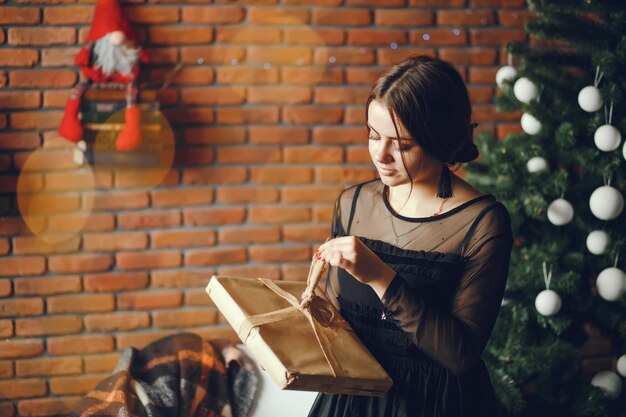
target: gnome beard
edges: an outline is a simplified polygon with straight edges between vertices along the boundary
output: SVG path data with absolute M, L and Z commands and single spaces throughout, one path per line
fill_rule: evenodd
M 133 69 L 137 63 L 140 55 L 140 48 L 134 47 L 132 43 L 126 42 L 117 45 L 112 39 L 115 33 L 110 33 L 97 40 L 94 44 L 93 51 L 95 59 L 94 62 L 96 68 L 100 68 L 106 76 L 110 76 L 116 73 L 126 76 L 130 76 Z

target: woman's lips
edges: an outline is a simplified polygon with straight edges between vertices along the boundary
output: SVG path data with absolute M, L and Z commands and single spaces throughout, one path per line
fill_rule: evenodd
M 396 171 L 391 169 L 381 168 L 383 167 L 378 167 L 379 171 L 381 174 L 382 175 L 388 176 L 393 175 Z

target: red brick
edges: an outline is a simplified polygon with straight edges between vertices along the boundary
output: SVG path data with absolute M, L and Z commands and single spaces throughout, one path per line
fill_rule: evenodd
M 373 168 L 353 168 L 342 166 L 338 167 L 320 167 L 316 168 L 315 177 L 315 182 L 322 183 L 333 183 L 352 184 L 367 181 L 376 178 L 376 170 Z
M 495 82 L 495 76 L 500 67 L 469 67 L 469 82 L 473 84 L 482 83 L 493 85 Z
M 167 79 L 170 85 L 195 85 L 210 84 L 214 82 L 215 75 L 215 71 L 213 68 L 201 66 L 197 66 L 189 67 L 183 67 L 176 72 L 172 74 L 172 68 L 155 68 L 150 71 L 150 80 L 152 84 L 162 85 Z
M 343 27 L 350 26 L 366 26 L 372 24 L 372 13 L 370 10 L 362 9 L 348 9 L 326 8 L 314 8 L 312 11 L 312 23 L 318 25 L 339 26 Z
M 8 338 L 13 336 L 14 334 L 14 328 L 13 321 L 11 320 L 0 320 L 0 338 Z
M 494 12 L 490 10 L 475 11 L 469 10 L 441 10 L 437 12 L 437 24 L 441 26 L 481 26 L 494 25 L 495 21 Z
M 141 171 L 141 175 L 138 175 L 138 171 L 129 169 L 125 170 L 120 169 L 116 170 L 115 181 L 115 188 L 143 188 L 157 185 L 161 186 L 174 185 L 179 183 L 179 173 L 177 169 L 168 168 L 162 165 L 160 168 L 150 169 L 145 169 Z M 165 152 L 163 154 L 167 155 Z
M 428 28 L 419 30 L 411 31 L 410 36 L 410 45 L 429 46 L 440 46 L 463 45 L 467 44 L 467 33 L 465 29 L 451 28 L 443 28 L 439 29 L 433 28 Z
M 122 313 L 92 314 L 86 315 L 84 319 L 85 323 L 85 328 L 90 332 L 105 332 L 131 330 L 148 327 L 150 324 L 150 319 L 147 312 L 124 312 Z
M 61 149 L 49 148 L 40 148 L 33 152 L 27 152 L 16 154 L 14 158 L 15 165 L 25 171 L 36 171 L 38 172 L 52 170 L 71 170 L 76 169 L 76 165 L 73 161 L 71 148 L 65 147 Z M 36 115 L 29 112 L 21 112 L 13 115 Z M 33 125 L 38 129 L 44 127 Z M 44 113 L 56 113 L 54 112 L 41 112 Z M 28 126 L 24 125 L 25 129 Z M 36 123 L 36 117 L 34 123 Z
M 30 46 L 35 45 L 39 45 L 43 46 L 50 45 L 71 45 L 76 43 L 76 29 L 72 28 L 56 28 L 53 30 L 46 28 L 9 28 L 7 32 L 10 45 L 26 45 Z
M 287 86 L 252 86 L 248 88 L 248 102 L 258 104 L 295 104 L 310 103 L 312 99 L 312 93 L 311 89 L 307 87 Z
M 238 164 L 271 163 L 280 162 L 281 158 L 280 147 L 266 146 L 253 147 L 249 146 L 230 146 L 228 147 L 219 147 L 217 153 L 217 162 L 221 164 L 226 164 L 233 163 Z
M 77 374 L 82 372 L 82 360 L 78 357 L 67 357 L 65 358 L 50 358 L 30 359 L 20 360 L 16 361 L 16 375 L 21 376 L 30 377 L 34 376 L 57 375 L 62 375 Z
M 219 184 L 223 185 L 244 182 L 247 177 L 247 172 L 245 168 L 188 168 L 183 171 L 183 183 L 188 184 Z
M 250 128 L 250 142 L 258 144 L 282 144 L 286 145 L 293 144 L 301 144 L 308 143 L 310 134 L 308 128 L 300 128 L 277 126 L 254 126 Z M 257 162 L 267 163 L 280 161 L 280 152 L 278 148 L 268 148 L 265 154 L 259 156 Z M 243 149 L 244 147 L 238 148 L 222 148 L 220 151 L 225 151 L 222 155 L 227 152 L 236 156 L 236 149 Z M 254 162 L 254 155 L 251 154 L 241 158 L 249 159 L 247 163 Z M 247 146 L 245 147 L 254 151 L 266 148 L 254 148 Z M 274 149 L 272 152 L 268 149 Z
M 155 311 L 153 314 L 153 318 L 154 326 L 158 328 L 184 328 L 215 324 L 218 324 L 218 313 L 216 309 L 206 308 L 201 309 L 197 308 L 190 310 L 167 310 Z
M 168 211 L 142 211 L 122 212 L 118 214 L 118 227 L 121 229 L 135 229 L 158 228 L 174 227 L 180 225 L 181 216 L 179 211 L 174 210 L 170 210 Z
M 135 292 L 127 292 L 118 294 L 117 298 L 118 304 L 118 308 L 122 310 L 135 309 L 148 309 L 171 308 L 180 306 L 182 302 L 182 293 L 179 291 L 153 291 Z M 118 350 L 120 347 L 118 344 Z
M 268 245 L 264 245 L 262 246 L 252 246 L 248 249 L 251 261 L 260 262 L 285 262 L 310 261 L 311 257 L 311 249 L 307 246 Z
M 126 7 L 125 10 L 126 14 L 131 22 L 156 25 L 154 24 L 175 23 L 179 21 L 179 12 L 178 7 L 168 6 L 163 6 L 145 5 L 147 6 L 133 7 Z
M 31 67 L 35 65 L 39 60 L 39 56 L 37 51 L 32 49 L 5 49 L 0 51 L 0 65 L 7 67 Z
M 81 331 L 82 327 L 81 319 L 78 316 L 62 315 L 60 316 L 54 316 L 37 318 L 21 319 L 17 319 L 15 323 L 15 331 L 17 336 L 39 336 L 55 334 L 76 333 Z
M 177 45 L 200 44 L 210 43 L 213 42 L 214 33 L 212 28 L 204 27 L 200 28 L 190 27 L 177 27 L 150 27 L 150 39 L 152 45 Z
M 246 45 L 253 44 L 267 44 L 272 45 L 280 43 L 281 39 L 281 30 L 277 28 L 259 27 L 227 27 L 220 27 L 217 29 L 216 40 L 221 43 L 238 44 Z
M 492 49 L 482 48 L 466 48 L 441 48 L 439 51 L 440 58 L 453 64 L 466 65 L 491 65 L 496 63 L 496 51 Z
M 71 411 L 82 398 L 79 397 L 64 396 L 60 398 L 49 398 L 26 400 L 19 401 L 18 406 L 18 415 L 25 417 L 34 417 L 56 415 L 68 415 Z
M 100 312 L 111 311 L 115 309 L 114 299 L 112 294 L 82 295 L 67 295 L 48 297 L 47 302 L 47 309 L 49 313 L 70 313 L 77 312 L 81 313 L 90 312 Z
M 9 86 L 16 88 L 30 88 L 53 87 L 71 87 L 77 82 L 77 75 L 75 71 L 71 70 L 13 70 L 9 76 Z
M 329 163 L 337 163 L 342 162 L 343 156 L 343 150 L 341 147 L 323 146 L 294 146 L 284 149 L 284 162 L 293 164 L 300 163 L 322 164 Z
M 116 254 L 116 259 L 117 267 L 123 270 L 146 269 L 155 269 L 179 266 L 181 263 L 181 254 L 177 251 L 168 251 L 162 250 L 160 251 L 152 250 L 148 252 L 122 252 Z
M 517 10 L 513 11 L 505 10 L 497 10 L 498 20 L 501 26 L 512 26 L 525 27 L 529 20 L 534 16 L 533 12 L 526 10 Z
M 181 48 L 182 63 L 190 63 L 197 64 L 199 60 L 206 64 L 222 64 L 226 62 L 229 63 L 234 59 L 240 61 L 246 57 L 245 47 L 235 47 L 231 45 L 223 46 L 216 46 L 201 46 L 185 47 Z
M 513 8 L 522 7 L 526 6 L 526 0 L 470 0 L 470 6 L 481 7 L 494 7 Z
M 244 102 L 246 97 L 246 90 L 242 87 L 195 87 L 182 90 L 182 100 L 185 104 L 194 105 L 216 105 L 239 104 Z
M 282 201 L 289 203 L 302 203 L 307 202 L 311 203 L 326 202 L 334 202 L 343 189 L 338 187 L 286 187 L 282 189 Z
M 81 213 L 74 213 L 70 214 L 62 214 L 51 216 L 49 218 L 51 231 L 64 232 L 76 232 L 76 224 L 84 224 L 82 231 L 86 232 L 97 231 L 112 230 L 115 225 L 114 214 L 99 214 L 93 213 L 89 214 Z
M 210 266 L 219 264 L 242 263 L 247 261 L 246 249 L 238 247 L 219 247 L 214 249 L 202 249 L 190 250 L 185 253 L 185 257 L 184 264 L 191 266 Z
M 281 278 L 279 268 L 271 266 L 249 266 L 224 266 L 218 268 L 218 275 L 248 278 L 255 278 L 259 277 L 277 280 Z
M 483 46 L 492 46 L 503 45 L 510 42 L 521 42 L 527 40 L 527 35 L 524 29 L 514 29 L 492 28 L 487 29 L 470 29 L 470 41 L 472 45 Z
M 13 256 L 8 258 L 0 258 L 0 276 L 13 276 L 36 275 L 44 273 L 46 269 L 45 258 L 36 256 Z
M 324 68 L 320 66 L 313 66 L 311 67 L 285 67 L 281 68 L 281 79 L 284 84 L 294 84 L 312 86 L 323 84 L 328 85 L 338 85 L 343 84 L 343 73 L 341 68 Z
M 41 379 L 26 379 L 22 380 L 14 380 L 0 381 L 0 391 L 4 400 L 8 400 L 34 397 L 38 397 L 46 394 L 47 392 L 46 382 Z
M 146 47 L 144 49 L 150 57 L 151 63 L 156 64 L 175 64 L 179 62 L 179 57 L 178 48 L 174 47 L 162 47 L 156 48 Z
M 63 115 L 62 111 L 51 111 L 49 112 L 26 112 L 14 113 L 10 115 L 11 121 L 11 125 L 14 129 L 21 130 L 46 129 L 56 129 L 58 127 Z M 19 164 L 19 162 L 16 154 L 16 164 Z M 66 169 L 70 167 L 66 164 L 64 164 Z M 67 160 L 71 162 L 71 158 Z M 60 161 L 64 163 L 66 161 Z
M 45 7 L 43 10 L 43 22 L 50 25 L 69 24 L 67 25 L 80 24 L 87 24 L 92 22 L 94 12 L 94 8 L 90 6 L 66 6 L 62 7 Z
M 497 137 L 501 139 L 502 139 L 506 138 L 509 134 L 518 133 L 522 133 L 522 129 L 520 124 L 518 123 L 500 123 L 497 127 Z
M 240 7 L 216 7 L 194 6 L 187 6 L 182 8 L 182 22 L 212 24 L 225 24 L 242 22 L 245 16 L 244 8 Z
M 73 66 L 75 57 L 81 49 L 80 47 L 64 47 L 62 48 L 46 48 L 41 51 L 41 62 L 43 67 Z
M 348 47 L 336 48 L 330 47 L 328 48 L 320 49 L 316 50 L 314 57 L 314 63 L 321 65 L 328 65 L 330 57 L 334 58 L 334 65 L 363 65 L 374 64 L 375 58 L 374 53 L 371 49 L 364 47 Z
M 222 108 L 217 110 L 217 122 L 224 124 L 244 124 L 267 123 L 277 123 L 279 119 L 279 111 L 278 107 L 262 106 L 264 107 L 246 108 Z
M 50 355 L 63 355 L 72 354 L 91 353 L 108 352 L 114 350 L 114 341 L 112 336 L 108 335 L 91 335 L 87 336 L 71 336 L 53 337 L 47 339 L 47 350 Z
M 283 238 L 285 241 L 304 242 L 319 244 L 327 239 L 326 238 L 330 236 L 331 229 L 329 224 L 319 226 L 317 225 L 287 225 L 283 227 Z
M 330 223 L 332 219 L 334 210 L 332 206 L 315 206 L 313 210 L 313 215 L 314 221 L 319 222 Z
M 49 257 L 49 265 L 50 271 L 60 273 L 68 273 L 93 272 L 109 270 L 113 264 L 113 259 L 111 255 L 105 254 L 77 254 L 75 255 L 55 255 Z
M 309 263 L 301 264 L 293 263 L 295 264 L 286 264 L 282 266 L 281 273 L 284 280 L 289 281 L 293 281 L 306 282 L 310 265 Z M 320 282 L 320 286 L 324 286 Z
M 0 279 L 0 297 L 6 297 L 10 295 L 11 295 L 11 281 L 7 279 Z
M 94 375 L 83 375 L 79 376 L 57 377 L 50 378 L 50 390 L 51 394 L 59 395 L 78 394 L 85 394 L 94 388 L 101 381 L 108 377 L 108 374 L 98 374 Z
M 234 66 L 225 66 L 217 68 L 217 78 L 216 80 L 218 84 L 233 84 L 244 85 L 267 84 L 276 84 L 279 80 L 279 72 L 277 68 L 244 67 Z M 220 128 L 212 128 L 216 130 Z
M 44 308 L 43 299 L 39 298 L 17 298 L 13 299 L 0 299 L 0 317 L 6 317 L 29 316 L 43 314 Z
M 402 45 L 406 44 L 406 35 L 404 30 L 378 29 L 351 29 L 348 31 L 347 42 L 348 45 L 392 45 L 390 44 Z
M 128 290 L 129 289 L 139 289 L 147 287 L 148 283 L 148 274 L 139 272 L 141 273 L 119 273 L 93 274 L 85 275 L 84 282 L 85 290 L 98 292 Z
M 409 0 L 409 6 L 428 7 L 461 7 L 466 5 L 466 0 Z
M 48 295 L 80 292 L 81 289 L 80 276 L 50 276 L 52 277 L 32 278 L 23 278 L 14 280 L 14 290 L 17 295 Z
M 241 223 L 245 220 L 246 212 L 246 208 L 232 206 L 227 208 L 204 208 L 186 209 L 184 213 L 184 224 L 188 226 L 209 225 L 217 225 Z
M 229 204 L 254 203 L 266 203 L 277 202 L 279 198 L 279 191 L 275 188 L 254 186 L 250 187 L 247 186 L 243 187 L 227 187 L 219 188 L 217 192 L 217 201 Z
M 56 243 L 48 243 L 42 240 L 38 237 L 30 236 L 25 236 L 23 237 L 15 237 L 13 240 L 13 253 L 16 254 L 26 255 L 31 254 L 42 254 L 65 253 L 78 251 L 80 244 L 80 237 L 72 237 Z
M 291 5 L 307 5 L 328 6 L 338 6 L 342 4 L 344 0 L 283 0 L 281 3 Z
M 270 47 L 252 46 L 248 48 L 247 62 L 251 64 L 264 64 L 268 63 L 272 65 L 309 65 L 312 61 L 311 49 L 307 47 L 291 46 L 274 46 Z
M 1 402 L 0 405 L 0 416 L 6 417 L 10 417 L 14 415 L 15 409 L 15 405 L 11 402 Z
M 148 238 L 145 232 L 119 232 L 117 233 L 87 233 L 83 235 L 83 249 L 87 251 L 113 251 L 124 250 L 145 249 L 148 245 Z
M 94 203 L 93 209 L 96 211 L 101 210 L 110 210 L 127 209 L 147 207 L 149 204 L 149 198 L 147 192 L 133 191 L 113 191 L 109 190 L 105 192 L 93 193 Z
M 295 8 L 283 8 L 279 9 L 260 7 L 252 7 L 247 9 L 247 21 L 255 24 L 278 25 L 294 25 L 306 23 L 309 21 L 309 11 L 305 9 Z
M 11 249 L 11 247 L 10 242 L 8 238 L 0 238 L 0 255 L 4 255 L 8 254 Z
M 276 242 L 280 240 L 280 228 L 272 226 L 258 226 L 256 227 L 221 227 L 218 232 L 218 240 L 221 244 L 232 243 L 242 244 L 247 243 L 263 243 Z
M 367 136 L 367 131 L 365 127 L 352 128 L 350 127 L 342 127 L 338 128 L 332 127 L 320 127 L 313 130 L 313 141 L 322 144 L 354 144 L 365 143 Z
M 111 353 L 107 354 L 83 355 L 84 362 L 85 372 L 91 374 L 95 373 L 102 372 L 109 374 L 113 371 L 115 367 L 119 360 L 119 354 L 115 353 Z
M 317 87 L 315 90 L 315 97 L 314 101 L 319 104 L 361 104 L 365 102 L 369 93 L 369 88 L 355 87 L 347 87 Z
M 151 286 L 158 288 L 172 288 L 195 287 L 200 287 L 204 289 L 213 274 L 211 271 L 203 268 L 201 269 L 183 268 L 185 269 L 162 270 L 154 271 L 151 275 Z
M 196 228 L 189 230 L 178 230 L 156 231 L 151 234 L 151 246 L 155 248 L 180 247 L 209 246 L 214 245 L 216 240 L 216 236 L 214 231 L 209 229 L 201 229 Z
M 118 349 L 124 349 L 131 346 L 140 349 L 144 347 L 150 343 L 156 340 L 173 334 L 174 330 L 170 330 L 168 331 L 159 331 L 123 333 L 116 335 Z
M 309 183 L 313 180 L 312 170 L 308 168 L 294 168 L 286 166 L 276 165 L 273 166 L 270 165 L 259 168 L 253 168 L 251 172 L 251 179 L 254 183 L 261 184 L 273 184 L 296 183 Z M 290 152 L 288 147 L 285 151 Z
M 17 133 L 0 133 L 0 149 L 5 150 L 34 149 L 39 147 L 41 143 L 40 137 L 37 133 L 29 132 L 21 132 Z
M 0 361 L 0 379 L 6 379 L 10 378 L 14 376 L 13 366 L 13 362 L 11 361 Z M 0 416 L 4 416 L 2 409 L 0 407 Z
M 40 22 L 40 15 L 39 8 L 29 7 L 2 7 L 2 13 L 0 16 L 0 24 L 16 25 L 25 24 L 35 24 Z
M 186 290 L 184 296 L 184 304 L 187 306 L 198 306 L 205 307 L 208 305 L 213 305 L 212 300 L 208 296 L 204 288 L 208 282 L 211 277 L 207 277 L 207 281 L 202 289 L 198 289 Z
M 185 129 L 184 134 L 184 139 L 186 143 L 193 144 L 229 144 L 245 142 L 246 136 L 246 131 L 244 128 L 232 127 L 210 127 L 208 128 L 193 128 Z
M 213 149 L 204 147 L 196 147 L 192 148 L 177 149 L 174 164 L 179 165 L 183 165 L 187 166 L 194 165 L 206 165 L 211 164 L 214 160 L 214 153 Z
M 378 27 L 400 27 L 404 26 L 412 28 L 422 26 L 428 26 L 434 24 L 433 14 L 431 11 L 423 10 L 396 10 L 379 9 L 375 11 L 375 25 Z
M 24 357 L 38 356 L 44 352 L 43 341 L 35 339 L 19 339 L 21 340 L 9 341 L 0 341 L 0 359 L 8 359 Z
M 157 189 L 151 191 L 151 205 L 154 207 L 170 207 L 175 206 L 177 207 L 184 203 L 185 206 L 209 204 L 213 202 L 213 188 L 207 187 L 198 187 L 178 188 L 179 187 L 171 189 Z
M 309 208 L 305 207 L 292 207 L 272 205 L 265 206 L 254 206 L 249 209 L 250 214 L 248 220 L 252 223 L 276 223 L 280 224 L 298 222 L 308 222 L 311 218 L 311 213 Z

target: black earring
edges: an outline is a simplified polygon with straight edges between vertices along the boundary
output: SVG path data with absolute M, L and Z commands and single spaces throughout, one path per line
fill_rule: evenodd
M 443 162 L 441 174 L 439 182 L 438 192 L 437 197 L 441 198 L 453 197 L 451 184 L 450 171 L 447 164 Z

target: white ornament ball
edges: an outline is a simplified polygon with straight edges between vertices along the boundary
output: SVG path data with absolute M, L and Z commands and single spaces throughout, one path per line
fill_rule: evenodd
M 594 141 L 596 146 L 601 150 L 605 152 L 609 152 L 614 150 L 618 148 L 621 142 L 621 135 L 618 129 L 611 125 L 605 124 L 597 129 L 594 134 Z
M 512 66 L 507 65 L 502 67 L 497 71 L 496 76 L 496 82 L 498 87 L 502 88 L 505 81 L 514 79 L 517 75 L 517 70 Z
M 568 224 L 573 218 L 574 210 L 570 202 L 564 199 L 560 198 L 555 200 L 548 206 L 547 215 L 549 221 L 555 225 L 560 226 Z
M 598 188 L 591 194 L 589 202 L 590 208 L 592 212 L 598 219 L 605 220 L 610 220 L 614 219 L 620 215 L 624 206 L 624 200 L 622 195 L 618 190 L 613 187 L 607 185 Z
M 594 86 L 587 86 L 582 89 L 579 93 L 578 98 L 578 103 L 582 109 L 588 112 L 594 112 L 600 109 L 603 104 L 603 100 L 599 89 Z
M 623 146 L 622 151 L 622 153 L 625 160 L 626 158 L 626 140 Z
M 536 85 L 526 77 L 521 77 L 516 81 L 514 85 L 513 90 L 515 96 L 520 102 L 527 103 L 538 97 L 538 89 Z
M 590 232 L 586 240 L 586 245 L 589 251 L 593 254 L 597 255 L 601 255 L 605 253 L 609 244 L 611 240 L 609 235 L 606 231 L 602 230 L 595 230 Z
M 626 354 L 620 357 L 617 362 L 617 367 L 618 373 L 622 376 L 626 377 Z
M 539 120 L 538 121 L 535 117 L 528 113 L 523 113 L 520 122 L 521 122 L 521 126 L 524 132 L 530 135 L 534 135 L 540 132 L 542 126 Z
M 612 399 L 618 398 L 621 392 L 622 388 L 622 382 L 618 375 L 611 371 L 604 371 L 595 375 L 592 379 L 591 384 L 601 389 Z
M 541 172 L 549 170 L 548 169 L 548 164 L 546 160 L 542 157 L 538 156 L 536 156 L 527 161 L 527 168 L 530 173 L 537 173 Z
M 608 301 L 615 301 L 620 298 L 624 291 L 626 277 L 624 273 L 621 269 L 613 267 L 609 267 L 600 272 L 597 278 L 596 285 L 599 295 L 604 299 Z
M 535 307 L 539 313 L 545 316 L 550 316 L 556 314 L 560 309 L 562 304 L 560 296 L 556 292 L 552 290 L 547 289 L 540 292 L 537 296 L 535 302 Z

